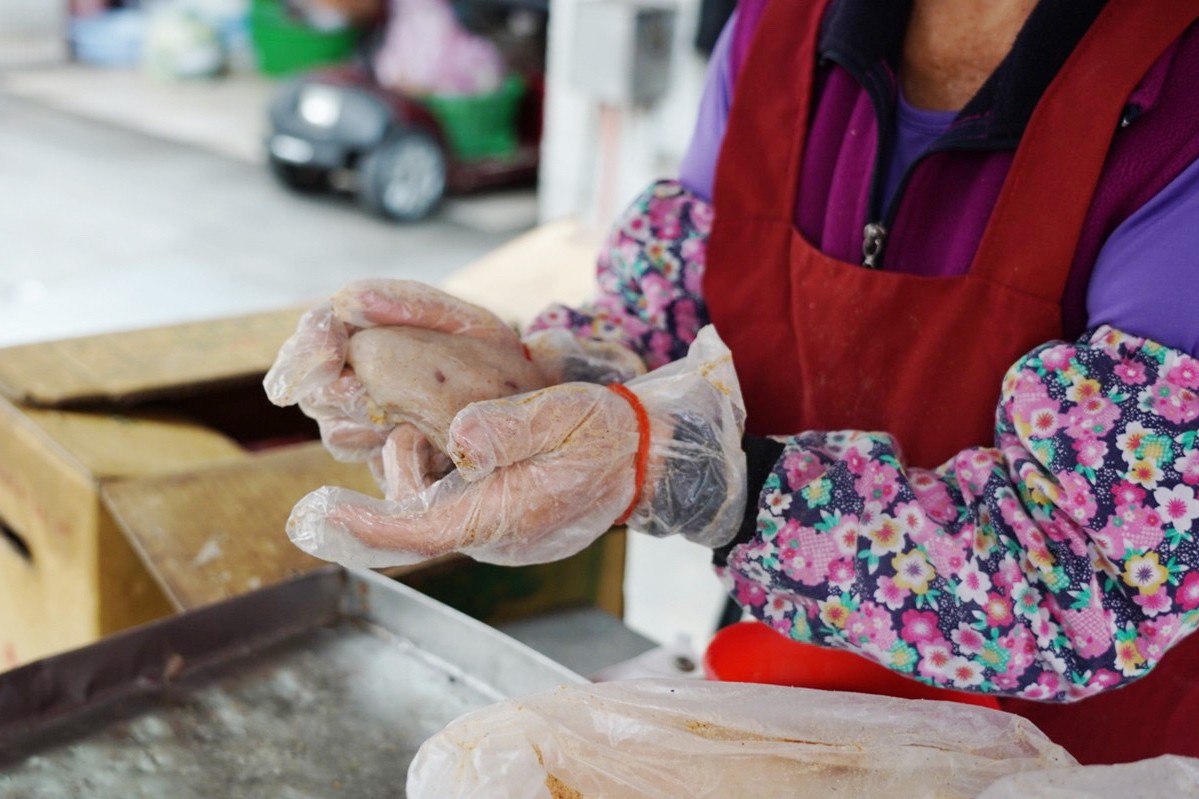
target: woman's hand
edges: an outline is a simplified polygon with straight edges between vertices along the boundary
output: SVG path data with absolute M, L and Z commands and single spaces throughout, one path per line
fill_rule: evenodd
M 455 413 L 470 402 L 534 390 L 550 383 L 543 371 L 529 359 L 517 333 L 492 313 L 419 282 L 376 279 L 354 282 L 303 316 L 295 333 L 285 342 L 263 383 L 270 400 L 281 406 L 296 404 L 319 425 L 325 447 L 340 461 L 368 461 L 387 496 L 403 496 L 444 474 L 450 465 L 444 454 L 446 430 Z
M 567 383 L 520 396 L 475 403 L 461 411 L 450 426 L 447 451 L 458 469 L 423 491 L 399 501 L 379 500 L 341 488 L 324 487 L 304 498 L 293 511 L 287 527 L 291 540 L 310 554 L 349 565 L 374 567 L 412 563 L 452 552 L 462 552 L 483 561 L 506 564 L 543 562 L 573 555 L 618 521 L 658 535 L 678 533 L 714 547 L 729 540 L 742 518 L 745 500 L 744 456 L 740 448 L 744 413 L 728 350 L 709 327 L 697 340 L 687 358 L 622 386 Z

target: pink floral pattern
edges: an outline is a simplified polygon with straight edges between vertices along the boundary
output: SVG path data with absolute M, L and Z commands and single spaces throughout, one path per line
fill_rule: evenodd
M 778 503 L 759 505 L 756 536 L 733 549 L 721 574 L 738 596 L 750 598 L 743 585 L 753 582 L 763 603 L 776 603 L 769 622 L 799 640 L 849 648 L 931 685 L 1059 701 L 1076 700 L 1145 675 L 1171 646 L 1199 626 L 1199 492 L 1195 479 L 1199 429 L 1198 360 L 1155 343 L 1102 327 L 1076 344 L 1048 343 L 1014 365 L 1005 380 L 997 416 L 996 447 L 967 449 L 936 470 L 906 469 L 890 436 L 852 431 L 802 434 L 785 440 L 786 448 L 765 485 L 763 495 L 789 494 L 793 501 L 781 512 Z M 753 597 L 743 606 L 762 619 Z M 844 557 L 854 564 L 854 578 L 846 577 Z
M 707 310 L 701 296 L 707 244 L 713 217 L 710 204 L 687 191 L 676 181 L 661 181 L 650 186 L 621 216 L 601 250 L 597 266 L 598 295 L 592 303 L 576 309 L 557 304 L 549 307 L 530 323 L 529 332 L 554 327 L 566 327 L 582 338 L 616 342 L 638 353 L 651 369 L 683 357 L 699 329 L 707 323 Z

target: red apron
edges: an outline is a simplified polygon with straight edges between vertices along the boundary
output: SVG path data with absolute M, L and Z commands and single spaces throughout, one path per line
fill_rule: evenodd
M 880 430 L 895 435 L 910 466 L 935 467 L 964 448 L 994 442 L 994 416 L 1003 375 L 1014 362 L 1037 345 L 1061 337 L 1061 299 L 1078 238 L 1126 99 L 1150 66 L 1199 13 L 1196 0 L 1111 0 L 1034 110 L 968 274 L 931 278 L 869 269 L 827 257 L 804 239 L 792 223 L 812 91 L 820 19 L 828 0 L 785 0 L 768 4 L 737 83 L 714 186 L 715 213 L 704 292 L 714 324 L 731 349 L 746 400 L 749 431 L 761 435 L 837 429 Z M 1131 687 L 1069 706 L 1011 701 L 1008 707 L 1028 717 L 1085 763 L 1126 761 L 1168 751 L 1199 756 L 1199 634 L 1176 646 L 1150 676 Z M 780 87 L 779 75 L 795 75 L 790 90 Z

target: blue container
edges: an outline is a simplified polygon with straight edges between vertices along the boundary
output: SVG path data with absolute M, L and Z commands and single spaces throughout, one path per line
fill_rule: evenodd
M 144 13 L 139 9 L 116 9 L 96 16 L 82 17 L 71 20 L 70 34 L 76 59 L 85 63 L 107 66 L 133 66 L 140 63 L 146 24 Z

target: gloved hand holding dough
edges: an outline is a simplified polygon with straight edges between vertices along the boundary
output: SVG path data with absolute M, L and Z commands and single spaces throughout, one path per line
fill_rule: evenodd
M 473 402 L 532 391 L 547 386 L 546 380 L 538 368 L 520 350 L 495 346 L 493 342 L 410 327 L 382 327 L 358 331 L 349 340 L 347 363 L 365 389 L 364 412 L 372 423 L 390 428 L 403 423 L 413 424 L 438 450 L 445 451 L 449 426 L 457 412 Z
M 494 342 L 405 326 L 364 329 L 350 336 L 347 363 L 364 389 L 362 410 L 373 427 L 391 431 L 373 467 L 387 497 L 395 499 L 418 491 L 449 472 L 453 465 L 445 454 L 449 426 L 457 412 L 473 402 L 513 395 L 545 387 L 546 380 L 538 368 L 518 349 L 494 346 Z
M 619 520 L 656 535 L 680 534 L 711 547 L 728 541 L 739 525 L 745 506 L 745 458 L 740 446 L 745 414 L 730 353 L 710 326 L 701 331 L 687 357 L 621 386 L 568 383 L 513 397 L 475 403 L 458 412 L 449 428 L 447 451 L 458 469 L 419 493 L 398 501 L 380 500 L 342 488 L 324 487 L 308 495 L 294 508 L 286 529 L 293 542 L 310 554 L 352 566 L 375 567 L 409 564 L 451 552 L 461 552 L 483 561 L 502 564 L 534 563 L 559 559 L 579 551 Z
M 543 331 L 530 337 L 528 346 L 495 314 L 421 283 L 403 280 L 369 279 L 351 283 L 302 317 L 295 333 L 285 342 L 263 384 L 271 401 L 282 406 L 296 404 L 319 425 L 324 446 L 340 461 L 368 462 L 387 497 L 397 498 L 421 489 L 451 468 L 444 454 L 447 426 L 456 412 L 470 402 L 525 392 L 570 378 L 609 382 L 627 379 L 645 370 L 638 356 L 613 345 L 579 340 L 565 330 Z
M 282 406 L 296 404 L 319 425 L 324 446 L 340 461 L 368 462 L 387 496 L 402 496 L 422 488 L 451 467 L 444 453 L 445 431 L 456 410 L 469 402 L 533 389 L 548 383 L 538 368 L 528 360 L 518 335 L 495 314 L 415 281 L 372 279 L 350 283 L 325 303 L 304 314 L 294 334 L 283 345 L 263 384 L 271 401 Z

